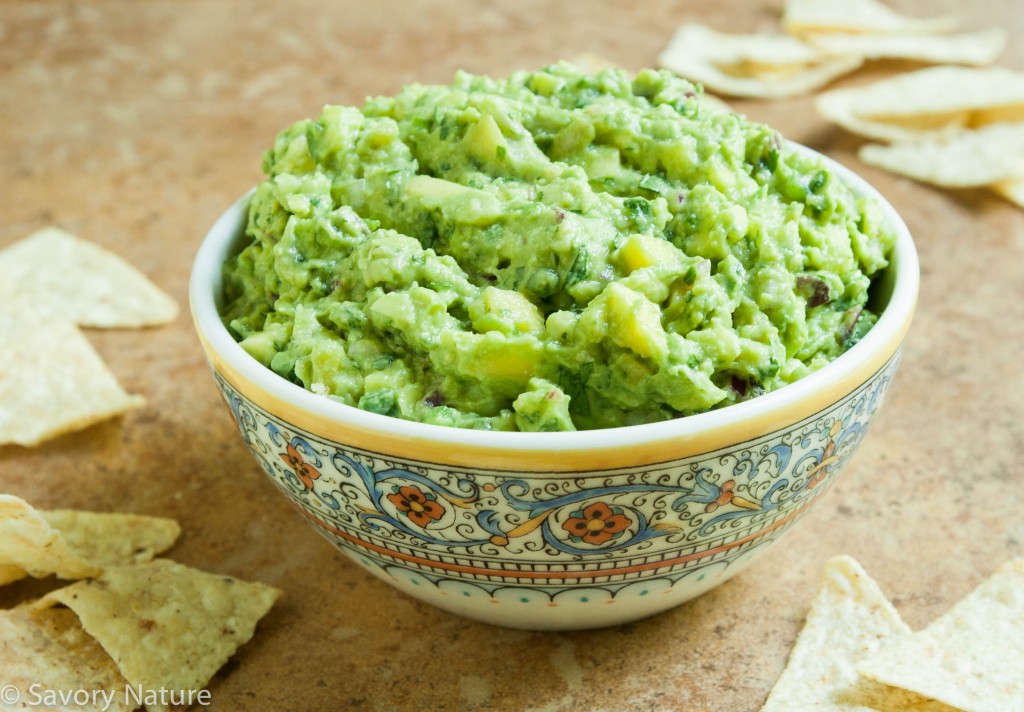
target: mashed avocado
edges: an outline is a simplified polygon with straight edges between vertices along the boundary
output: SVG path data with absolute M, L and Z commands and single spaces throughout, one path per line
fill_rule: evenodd
M 694 85 L 667 72 L 642 71 L 633 79 L 617 69 L 586 76 L 567 63 L 498 80 L 460 72 L 451 86 L 410 86 L 394 97 L 370 98 L 362 108 L 327 106 L 318 120 L 302 120 L 280 134 L 262 162 L 267 176 L 250 201 L 246 248 L 226 265 L 224 321 L 248 353 L 283 377 L 326 397 L 376 413 L 456 427 L 530 431 L 594 429 L 659 421 L 727 406 L 793 382 L 840 355 L 875 323 L 866 306 L 871 278 L 884 268 L 895 236 L 882 225 L 879 207 L 855 195 L 818 162 L 789 148 L 772 129 L 711 107 Z

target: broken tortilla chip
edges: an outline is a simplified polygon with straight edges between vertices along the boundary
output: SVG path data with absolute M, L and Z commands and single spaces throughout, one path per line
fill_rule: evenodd
M 930 184 L 946 187 L 981 187 L 1009 180 L 1024 178 L 1024 123 L 996 124 L 973 131 L 963 131 L 932 139 L 886 145 L 869 144 L 861 147 L 859 157 L 865 163 Z
M 866 59 L 896 59 L 939 64 L 956 64 L 976 66 L 985 66 L 993 63 L 1005 50 L 1007 43 L 1007 33 L 999 28 L 985 31 L 955 35 L 893 34 L 884 35 L 866 34 L 812 34 L 802 38 L 809 44 L 829 54 L 862 56 Z
M 897 13 L 877 0 L 787 0 L 783 14 L 782 23 L 787 31 L 798 36 L 810 33 L 823 33 L 830 32 L 884 34 L 889 33 L 943 33 L 955 30 L 956 22 L 952 17 L 916 18 Z
M 998 182 L 989 187 L 998 195 L 1020 207 L 1024 207 L 1024 179 L 1013 179 Z
M 727 95 L 771 99 L 777 99 L 808 93 L 859 67 L 863 60 L 857 57 L 827 55 L 795 38 L 781 35 L 733 35 L 720 33 L 698 24 L 686 24 L 679 28 L 658 59 L 659 64 L 687 79 L 703 84 L 709 90 Z
M 83 334 L 72 323 L 37 316 L 31 309 L 17 308 L 0 313 L 0 445 L 11 443 L 30 446 L 64 433 L 81 429 L 143 405 L 145 399 L 125 392 Z
M 39 519 L 26 514 L 31 508 L 25 501 L 9 496 L 0 496 L 0 586 L 30 575 L 26 570 L 5 561 L 3 553 L 4 522 L 7 517 L 21 517 L 31 521 L 32 537 L 26 539 L 23 528 L 17 539 L 19 544 L 45 548 L 37 554 L 44 561 L 56 551 L 66 551 L 93 568 L 149 561 L 172 546 L 180 534 L 180 526 L 172 519 L 124 513 L 89 512 L 70 510 L 37 511 L 46 524 L 58 533 L 59 541 L 46 533 Z M 36 574 L 60 573 L 39 560 L 35 560 Z M 22 549 L 22 560 L 32 554 Z M 81 578 L 77 575 L 66 578 Z M 39 542 L 53 542 L 48 545 Z
M 48 594 L 35 605 L 44 607 L 60 603 L 72 609 L 79 617 L 85 630 L 94 637 L 114 660 L 121 673 L 132 686 L 147 690 L 197 691 L 202 689 L 238 648 L 252 637 L 256 624 L 269 610 L 281 592 L 265 584 L 244 582 L 230 577 L 199 571 L 166 559 L 158 559 L 148 563 L 109 568 L 98 578 L 73 584 Z M 168 709 L 158 704 L 146 706 L 151 712 Z
M 136 327 L 163 324 L 173 320 L 179 311 L 176 302 L 153 284 L 144 274 L 112 252 L 57 228 L 50 226 L 0 251 L 0 299 L 7 303 L 17 297 L 31 304 L 35 310 L 44 316 L 65 319 L 86 327 Z
M 817 97 L 816 108 L 824 118 L 862 136 L 888 141 L 905 141 L 934 136 L 965 128 L 980 128 L 991 124 L 1024 121 L 1024 73 L 1000 67 L 976 68 L 941 66 L 915 71 L 861 87 L 828 91 Z
M 169 549 L 179 537 L 181 529 L 176 521 L 168 518 L 117 512 L 96 512 L 72 510 L 42 510 L 41 514 L 51 526 L 59 531 L 69 547 L 81 556 L 102 566 L 109 566 L 150 561 L 157 555 Z
M 792 649 L 787 665 L 762 708 L 762 712 L 789 712 L 793 710 L 848 711 L 873 709 L 886 710 L 911 710 L 915 712 L 948 712 L 950 708 L 908 692 L 860 678 L 855 667 L 857 662 L 878 651 L 887 641 L 898 640 L 910 635 L 910 631 L 897 612 L 857 561 L 848 556 L 837 556 L 827 562 L 804 627 Z
M 0 610 L 0 683 L 19 692 L 16 696 L 5 687 L 5 696 L 0 702 L 0 709 L 21 709 L 17 697 L 28 709 L 28 704 L 44 693 L 68 696 L 67 703 L 57 698 L 59 704 L 51 705 L 50 700 L 40 699 L 40 705 L 32 705 L 32 709 L 89 710 L 131 710 L 134 706 L 127 703 L 124 693 L 125 683 L 114 662 L 98 643 L 84 631 L 77 617 L 72 611 L 57 608 L 35 611 L 24 608 Z
M 98 575 L 102 570 L 100 566 L 84 559 L 71 550 L 59 532 L 51 526 L 41 514 L 22 499 L 11 495 L 0 495 L 0 561 L 6 566 L 15 566 L 32 576 L 42 577 L 54 574 L 62 578 L 75 579 Z
M 1024 558 L 1009 562 L 925 629 L 885 647 L 857 665 L 861 674 L 880 682 L 911 690 L 957 708 L 974 712 L 1001 712 L 1019 708 L 1024 696 Z
M 0 586 L 19 580 L 27 576 L 26 572 L 18 566 L 9 564 L 0 564 Z

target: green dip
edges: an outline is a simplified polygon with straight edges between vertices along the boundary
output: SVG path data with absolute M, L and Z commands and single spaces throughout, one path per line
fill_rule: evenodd
M 226 265 L 224 321 L 246 351 L 277 373 L 317 394 L 376 413 L 447 426 L 501 430 L 558 431 L 614 427 L 660 421 L 727 406 L 793 382 L 838 357 L 876 321 L 866 307 L 872 277 L 885 267 L 894 239 L 877 205 L 855 195 L 816 160 L 792 149 L 770 128 L 713 107 L 694 85 L 667 72 L 644 70 L 632 79 L 618 69 L 589 76 L 564 63 L 500 80 L 460 73 L 451 86 L 409 86 L 396 97 L 370 98 L 362 108 L 327 106 L 318 120 L 303 120 L 281 133 L 262 161 L 268 178 L 257 187 L 249 208 L 246 247 Z

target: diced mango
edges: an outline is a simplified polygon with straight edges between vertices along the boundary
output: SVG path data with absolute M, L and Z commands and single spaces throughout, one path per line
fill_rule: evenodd
M 487 287 L 476 301 L 470 305 L 470 314 L 474 328 L 479 332 L 497 331 L 510 335 L 514 333 L 538 333 L 544 330 L 544 320 L 540 310 L 520 292 L 492 287 Z
M 493 339 L 478 351 L 480 371 L 487 376 L 493 378 L 502 378 L 524 382 L 534 375 L 539 367 L 543 351 L 542 347 L 538 341 L 531 337 L 515 337 L 508 339 Z
M 468 376 L 475 379 L 495 381 L 492 386 L 501 389 L 501 384 L 513 385 L 509 392 L 521 393 L 521 387 L 538 371 L 543 355 L 543 345 L 535 337 L 523 335 L 509 337 L 496 332 L 481 334 L 469 332 L 447 332 L 441 336 L 441 348 L 447 351 L 450 365 L 445 370 L 449 369 L 463 377 Z
M 486 377 L 516 380 L 526 379 L 535 372 L 539 364 L 539 359 L 534 351 L 527 349 L 511 349 L 492 355 L 486 360 L 479 364 L 479 374 Z
M 643 357 L 661 361 L 666 357 L 668 348 L 666 333 L 661 324 L 659 307 L 641 294 L 619 284 L 613 282 L 605 291 L 606 298 L 605 305 L 609 322 L 609 328 L 613 341 Z
M 618 265 L 627 272 L 659 264 L 674 263 L 678 261 L 678 255 L 675 247 L 670 243 L 662 239 L 642 234 L 634 234 L 629 236 L 619 249 L 615 258 Z

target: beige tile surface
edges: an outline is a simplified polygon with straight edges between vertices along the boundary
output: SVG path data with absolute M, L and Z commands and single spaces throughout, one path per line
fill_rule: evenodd
M 367 575 L 320 539 L 261 475 L 245 450 L 209 374 L 186 312 L 166 328 L 88 334 L 126 389 L 146 396 L 146 408 L 34 449 L 0 448 L 0 488 L 44 507 L 118 510 L 177 517 L 184 533 L 171 555 L 186 564 L 278 585 L 286 595 L 210 689 L 217 710 L 757 710 L 782 668 L 827 557 L 846 552 L 859 559 L 915 629 L 934 619 L 1006 559 L 1024 552 L 1024 368 L 1024 213 L 980 191 L 941 192 L 859 165 L 859 140 L 819 121 L 808 97 L 773 103 L 737 102 L 736 107 L 860 171 L 896 205 L 918 240 L 923 278 L 918 316 L 885 408 L 846 474 L 800 525 L 747 572 L 698 600 L 644 622 L 603 631 L 545 634 L 500 630 L 427 608 Z M 651 64 L 677 24 L 688 19 L 742 32 L 775 30 L 781 2 L 423 1 L 250 3 L 234 0 L 63 3 L 6 0 L 0 4 L 0 247 L 52 223 L 115 250 L 185 305 L 189 265 L 202 236 L 220 212 L 259 178 L 260 155 L 280 129 L 330 103 L 357 103 L 370 94 L 394 93 L 404 82 L 446 82 L 457 68 L 499 74 L 591 50 L 633 69 Z M 1000 64 L 1024 70 L 1024 16 L 1015 0 L 891 1 L 908 14 L 957 14 L 964 29 L 1004 26 L 1014 39 Z M 52 585 L 31 580 L 0 592 L 3 607 Z M 892 70 L 894 65 L 876 65 L 841 84 L 857 84 Z

